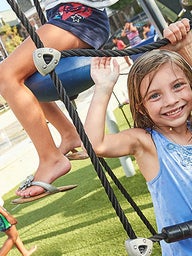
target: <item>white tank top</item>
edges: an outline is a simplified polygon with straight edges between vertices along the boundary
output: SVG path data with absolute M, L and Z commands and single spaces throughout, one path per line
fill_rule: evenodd
M 70 1 L 60 0 L 44 0 L 45 8 L 47 10 L 52 8 L 61 3 L 70 3 L 72 2 L 79 3 L 95 8 L 99 9 L 107 7 L 112 5 L 119 1 L 120 0 L 75 0 L 68 2 Z

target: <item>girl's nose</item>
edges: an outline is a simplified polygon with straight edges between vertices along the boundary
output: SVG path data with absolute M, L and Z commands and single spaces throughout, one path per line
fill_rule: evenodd
M 177 94 L 171 91 L 167 91 L 165 95 L 164 96 L 164 104 L 167 105 L 173 105 L 179 101 L 178 96 Z

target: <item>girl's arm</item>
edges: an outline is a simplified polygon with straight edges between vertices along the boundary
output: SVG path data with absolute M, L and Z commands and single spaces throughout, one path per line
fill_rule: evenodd
M 113 58 L 113 70 L 110 65 L 111 58 L 107 57 L 99 58 L 101 57 L 92 58 L 91 67 L 91 76 L 95 84 L 95 88 L 93 96 L 88 112 L 84 126 L 90 140 L 93 145 L 95 150 L 99 152 L 99 148 L 102 144 L 104 139 L 105 131 L 105 120 L 107 107 L 113 90 L 115 84 L 119 76 L 119 66 L 116 60 Z
M 124 37 L 126 36 L 125 30 L 124 29 L 121 33 L 121 36 Z
M 190 27 L 189 20 L 185 18 L 180 21 L 171 24 L 165 29 L 164 30 L 164 37 L 168 39 L 171 43 L 164 47 L 162 48 L 178 52 L 192 67 L 192 31 L 190 31 Z
M 107 157 L 118 157 L 134 153 L 134 149 L 138 144 L 136 142 L 139 131 L 135 129 L 131 129 L 117 133 L 113 134 L 105 134 L 105 129 L 106 113 L 109 101 L 115 84 L 119 76 L 119 66 L 116 60 L 111 61 L 111 58 L 107 57 L 102 58 L 98 57 L 92 59 L 91 68 L 91 75 L 95 83 L 95 88 L 93 96 L 88 112 L 84 126 L 87 134 L 92 144 L 93 148 L 97 155 Z M 110 64 L 110 62 L 112 62 L 112 68 Z
M 127 25 L 125 24 L 123 29 L 121 33 L 121 36 L 124 37 L 126 36 L 126 29 Z

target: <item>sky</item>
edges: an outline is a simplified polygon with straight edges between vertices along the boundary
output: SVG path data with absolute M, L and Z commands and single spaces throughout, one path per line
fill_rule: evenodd
M 4 11 L 5 10 L 10 9 L 10 5 L 8 4 L 6 0 L 0 0 L 1 1 L 0 6 L 0 11 Z

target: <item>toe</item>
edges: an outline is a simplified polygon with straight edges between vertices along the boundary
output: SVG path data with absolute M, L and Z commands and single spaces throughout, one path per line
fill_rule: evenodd
M 24 190 L 18 190 L 16 191 L 16 195 L 22 197 L 30 197 L 38 195 L 44 192 L 44 189 L 38 186 L 31 186 L 31 187 Z

